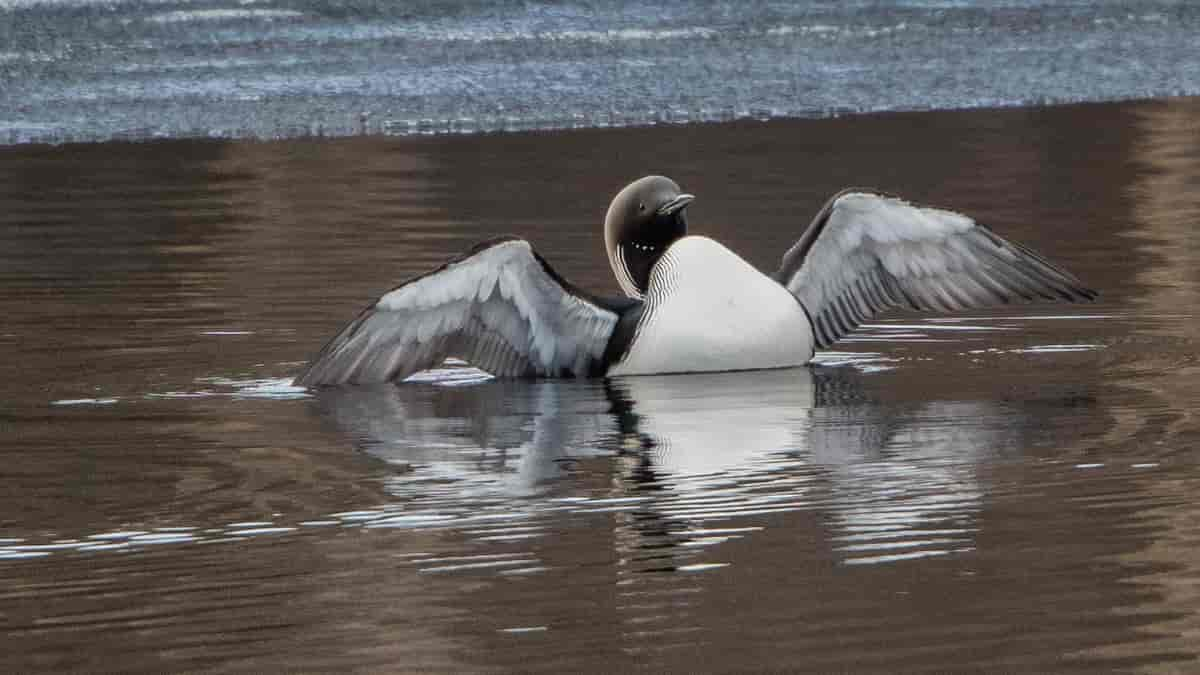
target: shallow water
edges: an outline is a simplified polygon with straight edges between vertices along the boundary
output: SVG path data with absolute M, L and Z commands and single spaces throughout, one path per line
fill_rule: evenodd
M 1200 101 L 1168 102 L 458 138 L 74 145 L 0 150 L 0 445 L 0 665 L 4 670 L 441 671 L 797 670 L 875 672 L 1189 671 L 1199 654 L 1197 445 L 1200 173 Z M 459 367 L 398 387 L 365 387 L 308 394 L 288 382 L 326 337 L 373 296 L 496 232 L 526 235 L 563 274 L 586 287 L 615 293 L 598 228 L 610 194 L 632 176 L 664 172 L 698 195 L 690 222 L 769 270 L 827 196 L 847 184 L 866 184 L 967 212 L 1062 263 L 1103 293 L 1098 304 L 1025 306 L 952 317 L 886 314 L 806 368 L 768 372 L 586 381 L 498 382 Z

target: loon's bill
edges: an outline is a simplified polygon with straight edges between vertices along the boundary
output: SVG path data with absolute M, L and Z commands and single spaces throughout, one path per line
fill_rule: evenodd
M 890 307 L 943 312 L 1031 301 L 1090 301 L 1098 295 L 1069 273 L 1028 248 L 1006 240 L 966 216 L 862 190 L 843 191 L 828 202 L 769 277 L 716 241 L 687 234 L 685 211 L 694 198 L 665 176 L 649 176 L 629 184 L 613 199 L 605 219 L 605 243 L 609 262 L 625 297 L 601 298 L 565 281 L 525 240 L 505 236 L 481 243 L 467 253 L 382 295 L 331 339 L 296 380 L 299 385 L 316 386 L 397 381 L 456 357 L 499 377 L 585 377 L 776 368 L 802 365 L 874 315 Z

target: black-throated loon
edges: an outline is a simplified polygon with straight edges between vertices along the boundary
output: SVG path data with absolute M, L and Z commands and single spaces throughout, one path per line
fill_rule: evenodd
M 684 211 L 693 198 L 667 177 L 648 176 L 629 184 L 614 197 L 605 219 L 605 242 L 609 261 L 625 298 L 599 298 L 561 278 L 525 239 L 502 237 L 483 242 L 465 254 L 384 294 L 330 340 L 295 382 L 307 386 L 397 381 L 456 356 L 496 376 L 567 377 L 742 370 L 800 366 L 881 310 L 898 306 L 919 310 L 946 311 L 1036 300 L 1087 301 L 1097 296 L 1078 279 L 1026 247 L 1005 240 L 963 215 L 861 190 L 844 191 L 830 200 L 782 260 L 780 268 L 768 277 L 721 244 L 704 236 L 688 236 Z

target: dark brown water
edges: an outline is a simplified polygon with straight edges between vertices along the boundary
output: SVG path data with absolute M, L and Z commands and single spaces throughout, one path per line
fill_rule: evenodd
M 0 669 L 107 671 L 514 671 L 1191 672 L 1200 667 L 1200 470 L 1194 456 L 1200 433 L 1200 235 L 1200 100 L 485 137 L 264 143 L 176 142 L 0 149 Z M 330 333 L 374 295 L 497 232 L 526 235 L 560 271 L 583 286 L 614 292 L 598 227 L 611 194 L 631 177 L 666 172 L 699 197 L 690 214 L 694 231 L 714 236 L 769 270 L 827 196 L 846 184 L 867 185 L 965 211 L 1060 261 L 1104 294 L 1096 305 L 1022 307 L 949 318 L 885 315 L 821 358 L 821 367 L 776 372 L 575 382 L 482 382 L 451 373 L 424 383 L 306 394 L 287 382 Z

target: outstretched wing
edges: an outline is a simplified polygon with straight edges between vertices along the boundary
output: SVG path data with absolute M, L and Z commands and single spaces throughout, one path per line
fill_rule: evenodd
M 948 211 L 915 206 L 899 199 L 860 191 L 844 191 L 828 202 L 795 245 L 785 254 L 775 278 L 800 300 L 813 320 L 816 345 L 825 349 L 870 317 L 890 307 L 901 306 L 919 310 L 949 311 L 1019 302 L 1092 300 L 1098 295 L 1069 273 L 1022 245 L 1009 242 L 964 215 Z
M 394 381 L 439 364 L 453 355 L 497 376 L 551 376 L 599 374 L 605 348 L 619 318 L 621 307 L 589 296 L 562 279 L 524 240 L 508 237 L 482 243 L 463 256 L 426 275 L 411 280 L 380 297 L 329 342 L 296 380 L 298 385 L 311 386 Z

